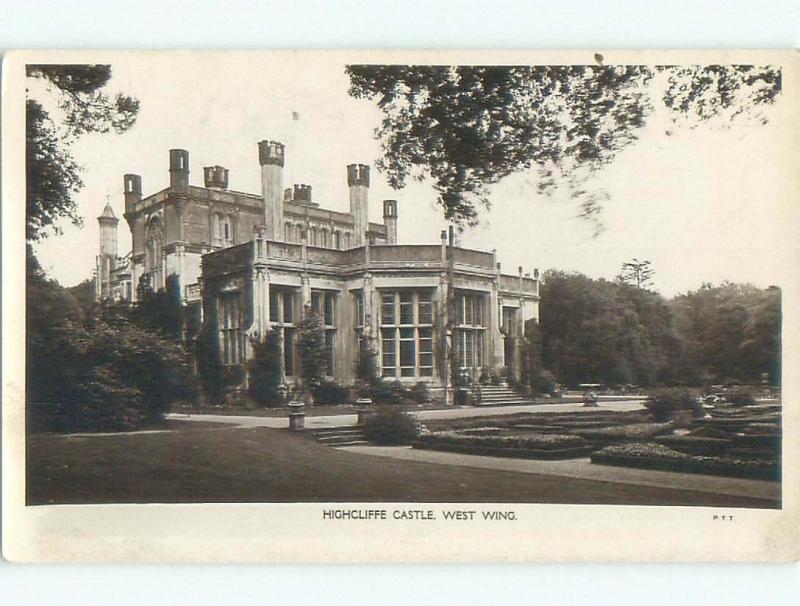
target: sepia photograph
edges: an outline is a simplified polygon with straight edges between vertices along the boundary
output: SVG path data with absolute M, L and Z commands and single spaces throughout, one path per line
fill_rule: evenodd
M 626 511 L 699 513 L 718 524 L 763 510 L 777 517 L 784 508 L 783 301 L 796 279 L 796 149 L 788 149 L 797 116 L 787 89 L 797 58 L 781 52 L 702 55 L 579 52 L 525 60 L 525 55 L 301 52 L 100 52 L 11 54 L 5 65 L 4 110 L 24 118 L 24 128 L 4 131 L 4 143 L 24 152 L 24 164 L 4 163 L 3 181 L 26 195 L 17 223 L 4 216 L 3 235 L 15 231 L 21 305 L 15 320 L 22 373 L 4 394 L 4 480 L 20 486 L 3 494 L 28 515 L 73 515 L 81 506 L 298 505 L 320 525 L 466 525 L 514 529 L 562 504 L 584 516 Z M 749 556 L 766 558 L 767 537 Z

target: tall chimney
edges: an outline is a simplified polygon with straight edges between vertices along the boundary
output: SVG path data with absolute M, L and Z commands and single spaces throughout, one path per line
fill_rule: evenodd
M 354 219 L 354 247 L 364 246 L 367 238 L 366 234 L 369 225 L 368 218 L 368 194 L 370 170 L 369 166 L 361 164 L 352 164 L 347 166 L 347 172 L 348 184 L 350 191 L 350 211 Z
M 387 229 L 387 244 L 392 245 L 397 244 L 397 200 L 383 200 L 383 213 L 384 223 Z
M 285 148 L 284 144 L 274 141 L 263 140 L 258 143 L 261 172 L 262 194 L 264 209 L 264 223 L 267 229 L 266 236 L 267 240 L 283 241 L 283 212 L 284 192 L 282 178 L 282 171 L 285 159 Z
M 133 212 L 134 207 L 142 198 L 141 176 L 134 174 L 124 174 L 124 189 L 125 211 L 126 214 Z
M 181 149 L 173 149 L 169 150 L 170 160 L 169 170 L 170 174 L 170 187 L 174 192 L 181 193 L 187 193 L 189 185 L 189 156 L 188 151 Z

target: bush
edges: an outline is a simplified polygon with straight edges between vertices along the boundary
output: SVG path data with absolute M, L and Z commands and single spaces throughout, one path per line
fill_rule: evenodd
M 394 381 L 379 381 L 365 386 L 361 391 L 362 397 L 370 398 L 377 404 L 400 404 L 402 400 L 408 396 L 408 393 L 399 380 Z
M 661 422 L 668 421 L 679 411 L 690 411 L 697 417 L 703 416 L 703 412 L 702 405 L 698 403 L 693 393 L 688 390 L 679 388 L 673 388 L 671 389 L 662 389 L 653 391 L 644 405 L 656 420 Z
M 756 404 L 753 392 L 751 390 L 744 388 L 735 388 L 726 393 L 724 397 L 731 404 L 735 406 L 750 406 Z
M 29 401 L 30 421 L 33 428 L 57 431 L 133 430 L 159 423 L 176 401 L 193 401 L 196 395 L 187 356 L 180 345 L 122 321 L 114 327 L 98 319 L 91 327 L 67 325 L 50 333 L 49 347 L 60 356 L 51 359 L 49 368 L 41 369 L 35 363 L 29 370 L 29 380 L 45 380 L 50 383 L 45 401 L 34 396 Z
M 430 398 L 427 384 L 423 381 L 419 381 L 412 386 L 408 391 L 408 395 L 411 399 L 420 404 L 428 402 Z
M 364 425 L 364 434 L 370 442 L 383 445 L 403 445 L 412 443 L 418 437 L 420 430 L 418 423 L 412 416 L 394 407 L 382 406 L 366 418 Z
M 347 403 L 350 394 L 349 389 L 333 381 L 327 381 L 323 380 L 316 387 L 312 388 L 312 393 L 316 404 L 338 405 L 339 404 Z
M 273 407 L 283 404 L 283 398 L 281 394 L 281 387 L 283 380 L 281 369 L 281 338 L 278 330 L 269 330 L 262 341 L 253 344 L 253 356 L 248 365 L 250 379 L 249 384 L 249 393 L 259 405 Z

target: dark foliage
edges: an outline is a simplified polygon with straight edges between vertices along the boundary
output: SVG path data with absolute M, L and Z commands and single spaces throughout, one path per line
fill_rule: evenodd
M 380 381 L 364 386 L 361 391 L 362 397 L 370 398 L 377 404 L 400 404 L 408 395 L 408 390 L 405 389 L 400 381 Z
M 272 407 L 282 405 L 283 401 L 280 390 L 283 380 L 281 369 L 281 336 L 279 330 L 270 330 L 266 334 L 264 339 L 253 345 L 253 356 L 248 365 L 250 394 L 256 402 L 264 406 Z
M 653 390 L 645 404 L 645 406 L 657 422 L 670 421 L 676 412 L 683 411 L 690 411 L 697 416 L 702 416 L 702 407 L 697 401 L 696 396 L 689 390 L 677 388 L 663 388 L 665 389 Z
M 26 202 L 27 222 L 27 240 L 34 241 L 46 236 L 50 228 L 59 234 L 59 220 L 68 219 L 80 227 L 82 220 L 78 215 L 74 195 L 84 186 L 80 176 L 81 168 L 71 155 L 70 147 L 76 137 L 89 133 L 123 132 L 134 124 L 139 108 L 138 100 L 120 93 L 112 100 L 103 90 L 112 75 L 109 65 L 27 65 L 27 76 L 46 81 L 56 101 L 61 115 L 57 125 L 39 100 L 29 98 L 26 102 L 26 160 L 27 182 Z
M 395 407 L 387 406 L 379 406 L 376 411 L 367 417 L 364 424 L 364 434 L 370 442 L 383 445 L 399 445 L 412 443 L 419 434 L 419 425 L 412 416 Z
M 322 380 L 312 391 L 315 404 L 326 405 L 334 405 L 347 403 L 350 396 L 350 390 L 346 387 L 340 385 L 334 381 Z
M 430 400 L 430 396 L 427 383 L 420 381 L 412 386 L 408 391 L 408 395 L 411 399 L 420 404 L 428 402 Z
M 376 134 L 383 150 L 377 165 L 394 188 L 402 188 L 408 179 L 432 179 L 446 218 L 461 223 L 476 224 L 478 207 L 489 205 L 488 186 L 511 174 L 535 168 L 539 170 L 539 190 L 549 193 L 559 185 L 568 186 L 571 197 L 580 204 L 583 217 L 596 221 L 605 192 L 587 186 L 588 179 L 637 138 L 655 106 L 660 103 L 677 118 L 698 122 L 721 116 L 730 119 L 773 102 L 781 88 L 780 71 L 777 67 L 735 66 L 664 67 L 630 66 L 447 66 L 349 65 L 346 70 L 350 80 L 350 96 L 374 101 L 384 114 Z M 668 73 L 667 89 L 661 91 L 650 85 L 658 71 Z
M 327 366 L 327 354 L 325 346 L 325 331 L 323 322 L 320 314 L 314 311 L 308 306 L 305 310 L 304 316 L 298 325 L 297 334 L 297 346 L 302 374 L 304 387 L 313 391 L 323 380 L 328 371 Z

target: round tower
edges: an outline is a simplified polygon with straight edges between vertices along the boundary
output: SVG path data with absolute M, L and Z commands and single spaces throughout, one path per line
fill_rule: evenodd
M 117 231 L 118 221 L 109 202 L 107 202 L 102 213 L 97 219 L 100 231 L 99 242 L 99 253 L 97 259 L 96 295 L 98 299 L 105 299 L 111 296 L 111 274 L 116 267 L 117 253 Z

